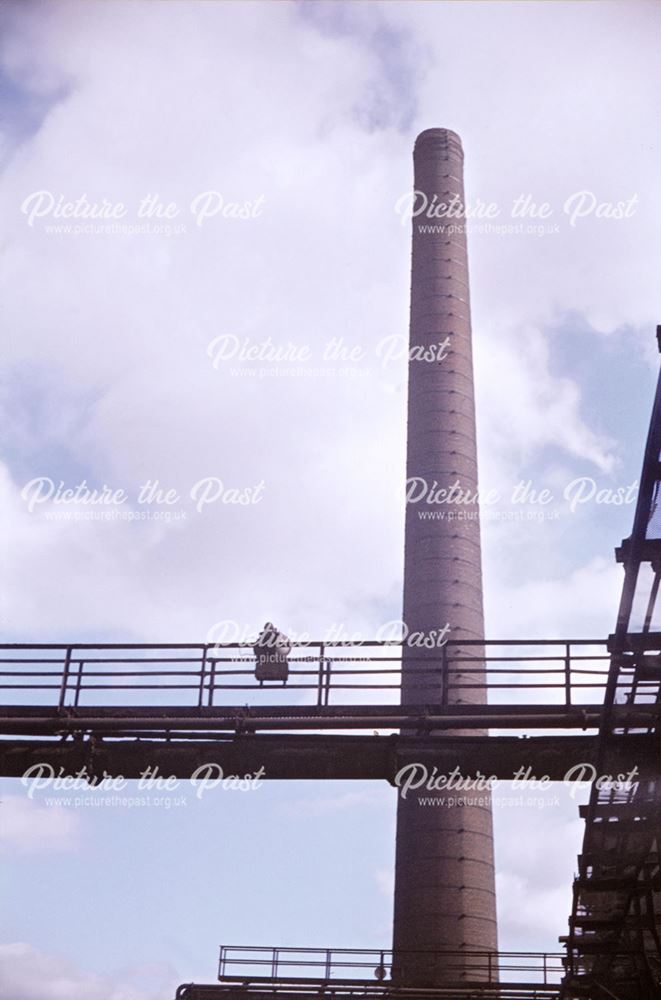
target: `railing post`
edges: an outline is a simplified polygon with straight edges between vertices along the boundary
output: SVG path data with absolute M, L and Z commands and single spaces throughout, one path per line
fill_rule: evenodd
M 274 947 L 272 954 L 272 969 L 271 978 L 275 979 L 277 975 L 278 963 L 278 949 Z
M 329 705 L 330 692 L 331 680 L 331 663 L 330 659 L 325 661 L 326 669 L 325 677 L 324 698 L 324 705 L 327 706 Z
M 547 955 L 545 952 L 543 955 L 543 984 L 547 986 Z
M 79 661 L 78 665 L 78 669 L 75 689 L 74 700 L 74 706 L 78 708 L 81 689 L 82 681 L 82 677 L 84 665 L 84 661 Z
M 328 949 L 326 949 L 326 960 L 325 979 L 330 981 L 331 975 L 331 951 Z
M 569 643 L 566 643 L 565 650 L 565 703 L 567 707 L 570 707 L 572 703 L 571 696 L 571 648 Z
M 211 707 L 213 706 L 213 702 L 215 686 L 216 660 L 212 658 L 211 663 L 211 668 L 209 680 L 208 706 Z
M 66 652 L 59 697 L 58 708 L 62 709 L 64 706 L 68 684 L 72 651 L 72 647 L 68 646 Z
M 208 649 L 209 648 L 205 645 L 201 662 L 200 677 L 200 684 L 198 702 L 198 707 L 202 707 L 203 703 L 204 687 Z
M 319 665 L 318 682 L 317 701 L 317 705 L 321 706 L 323 702 L 323 689 L 324 667 L 324 657 L 325 645 L 321 642 L 319 649 Z

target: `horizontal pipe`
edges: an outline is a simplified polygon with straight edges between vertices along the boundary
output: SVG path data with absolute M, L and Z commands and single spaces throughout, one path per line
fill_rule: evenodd
M 561 715 L 539 713 L 504 715 L 489 713 L 468 715 L 388 716 L 280 717 L 267 717 L 251 716 L 232 718 L 202 719 L 198 717 L 134 717 L 118 718 L 77 716 L 63 719 L 56 719 L 40 717 L 14 718 L 8 723 L 0 719 L 0 733 L 20 733 L 32 731 L 37 728 L 41 731 L 56 732 L 85 729 L 125 729 L 128 723 L 134 729 L 209 729 L 234 731 L 238 726 L 249 729 L 345 729 L 415 727 L 429 729 L 493 728 L 593 728 L 599 725 L 602 713 L 598 711 L 592 713 L 574 712 Z M 619 724 L 633 727 L 650 718 L 650 713 L 627 715 Z M 655 715 L 660 715 L 657 707 Z

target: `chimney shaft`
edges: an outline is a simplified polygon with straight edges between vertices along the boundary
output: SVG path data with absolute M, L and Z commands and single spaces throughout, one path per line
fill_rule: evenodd
M 403 985 L 430 985 L 468 977 L 468 965 L 422 955 L 407 957 L 404 952 L 474 951 L 497 950 L 497 939 L 491 804 L 488 794 L 471 793 L 477 804 L 448 806 L 421 804 L 417 796 L 444 795 L 422 789 L 398 801 L 394 928 L 395 971 Z M 414 497 L 427 489 L 448 489 L 457 483 L 474 498 L 477 488 L 476 434 L 465 218 L 426 217 L 424 212 L 413 218 L 410 335 L 410 348 L 448 343 L 439 361 L 418 360 L 422 352 L 411 351 L 409 365 L 407 485 L 418 476 Z M 407 504 L 406 516 L 403 618 L 409 632 L 437 633 L 449 624 L 450 639 L 484 639 L 479 516 L 477 503 L 426 503 L 424 498 Z M 450 203 L 454 196 L 464 207 L 463 152 L 460 137 L 447 129 L 428 129 L 417 137 L 414 152 L 416 204 Z M 441 678 L 440 649 L 405 648 L 402 676 L 402 703 L 441 704 L 443 683 L 466 684 L 484 681 L 481 646 L 447 649 L 450 673 Z M 448 703 L 485 702 L 484 690 L 449 688 Z M 464 669 L 452 659 L 462 653 L 478 659 Z M 424 231 L 421 227 L 444 226 L 444 231 Z M 424 511 L 437 513 L 429 518 L 419 516 Z M 422 665 L 428 672 L 415 675 Z

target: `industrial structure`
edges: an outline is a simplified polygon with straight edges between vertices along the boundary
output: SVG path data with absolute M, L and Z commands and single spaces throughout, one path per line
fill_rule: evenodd
M 661 874 L 658 839 L 661 809 L 658 722 L 661 711 L 661 627 L 656 603 L 661 577 L 661 518 L 656 510 L 661 481 L 661 382 L 652 413 L 632 534 L 616 552 L 624 568 L 623 592 L 615 632 L 609 638 L 489 640 L 484 638 L 479 519 L 420 518 L 418 506 L 407 503 L 403 617 L 409 632 L 430 634 L 449 624 L 449 639 L 435 649 L 396 642 L 290 643 L 286 685 L 256 679 L 254 651 L 248 644 L 92 645 L 15 645 L 1 647 L 0 774 L 16 777 L 42 761 L 71 774 L 139 776 L 156 765 L 161 773 L 188 779 L 200 765 L 217 761 L 226 773 L 264 772 L 264 778 L 381 779 L 396 785 L 402 767 L 417 762 L 447 773 L 459 762 L 465 777 L 482 772 L 510 779 L 524 759 L 538 773 L 559 781 L 576 762 L 594 763 L 597 775 L 639 771 L 639 780 L 624 791 L 594 786 L 586 808 L 584 841 L 572 894 L 567 886 L 569 925 L 562 954 L 499 953 L 497 942 L 491 810 L 488 794 L 480 803 L 440 809 L 420 809 L 414 795 L 398 801 L 393 949 L 378 951 L 222 946 L 216 984 L 183 984 L 177 1000 L 318 1000 L 326 996 L 411 1000 L 457 1000 L 461 998 L 643 1000 L 661 996 Z M 409 365 L 407 478 L 477 495 L 477 470 L 466 232 L 422 232 L 414 219 L 410 343 L 415 348 L 450 339 L 447 357 L 429 364 L 414 350 Z M 433 128 L 419 135 L 414 151 L 415 189 L 428 199 L 464 201 L 462 148 L 458 135 Z M 372 695 L 363 705 L 351 700 L 356 690 Z
M 426 226 L 417 225 L 413 216 L 407 455 L 407 498 L 454 488 L 470 499 L 457 508 L 475 515 L 478 485 L 476 431 L 467 248 L 465 226 L 441 222 L 445 232 L 428 232 Z M 408 985 L 433 985 L 446 977 L 436 961 L 427 957 L 443 949 L 490 952 L 497 949 L 495 887 L 491 803 L 439 809 L 420 808 L 416 797 L 398 798 L 393 950 L 397 956 L 412 956 L 396 971 Z M 434 636 L 448 624 L 453 640 L 483 641 L 484 630 L 479 520 L 475 518 L 421 517 L 421 503 L 406 502 L 403 616 L 408 635 Z M 463 153 L 460 137 L 446 129 L 429 129 L 418 136 L 414 150 L 414 198 L 424 205 L 464 206 Z M 438 650 L 424 647 L 404 650 L 402 676 L 402 704 L 434 704 L 440 701 L 442 674 L 433 660 Z M 447 704 L 484 704 L 486 697 L 481 647 L 472 645 L 470 671 L 458 674 Z M 431 363 L 422 360 L 431 344 L 450 343 L 447 357 Z M 456 656 L 467 655 L 458 644 Z

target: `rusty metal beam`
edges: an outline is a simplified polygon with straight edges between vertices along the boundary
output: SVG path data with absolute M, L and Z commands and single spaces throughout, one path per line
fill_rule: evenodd
M 460 764 L 462 776 L 472 777 L 479 773 L 509 781 L 520 767 L 529 768 L 537 780 L 546 775 L 553 781 L 561 781 L 569 769 L 580 763 L 595 764 L 597 759 L 597 736 L 585 735 L 540 736 L 527 738 L 508 736 L 430 736 L 422 738 L 408 736 L 272 735 L 245 735 L 232 738 L 208 740 L 87 740 L 0 740 L 0 776 L 19 777 L 30 767 L 41 762 L 74 775 L 85 766 L 89 773 L 140 777 L 147 768 L 157 766 L 160 774 L 186 779 L 204 763 L 220 764 L 225 775 L 254 773 L 263 767 L 265 779 L 385 780 L 392 783 L 399 770 L 413 763 L 423 764 L 430 773 L 447 774 Z M 619 771 L 629 771 L 635 766 L 642 768 L 656 744 L 654 737 L 629 735 L 613 743 L 613 754 Z

